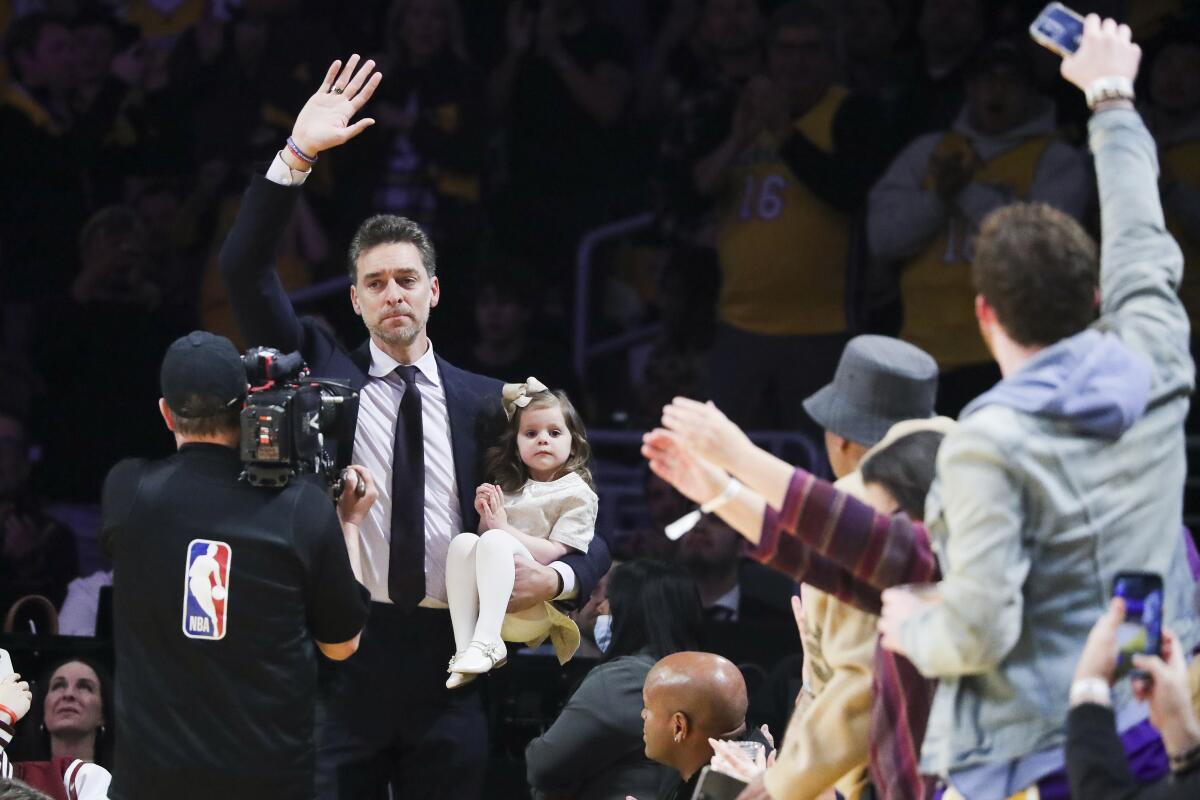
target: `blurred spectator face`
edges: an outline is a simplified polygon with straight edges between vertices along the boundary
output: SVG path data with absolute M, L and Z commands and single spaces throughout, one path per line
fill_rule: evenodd
M 100 681 L 94 670 L 85 664 L 73 661 L 60 666 L 51 677 L 44 705 L 44 723 L 47 731 L 53 736 L 90 734 L 104 724 Z
M 1008 132 L 1027 120 L 1030 106 L 1030 88 L 1026 79 L 1017 69 L 1009 66 L 995 66 L 987 71 L 972 77 L 966 86 L 968 116 L 972 126 L 982 133 L 993 135 Z
M 744 51 L 757 45 L 761 37 L 762 21 L 757 2 L 753 0 L 710 0 L 704 6 L 699 25 L 698 33 L 703 44 L 719 53 L 735 53 Z
M 483 341 L 494 342 L 507 342 L 523 336 L 529 320 L 529 309 L 515 297 L 502 291 L 496 287 L 482 287 L 475 302 L 475 317 L 480 337 Z
M 176 191 L 164 184 L 150 187 L 137 198 L 134 207 L 144 223 L 155 245 L 161 247 L 168 245 L 177 223 L 181 200 Z
M 868 448 L 860 444 L 852 442 L 826 429 L 824 436 L 826 454 L 835 477 L 841 478 L 857 469 L 860 461 Z
M 680 563 L 689 568 L 697 568 L 701 570 L 724 567 L 737 562 L 741 551 L 741 539 L 738 533 L 717 516 L 709 514 L 703 517 L 693 530 L 682 539 L 679 551 Z
M 236 23 L 234 27 L 234 43 L 236 52 L 240 61 L 244 63 L 255 63 L 262 54 L 266 45 L 268 30 L 267 24 L 261 20 L 251 19 L 245 19 Z
M 116 32 L 106 24 L 95 22 L 74 29 L 74 45 L 76 53 L 76 74 L 79 80 L 86 83 L 97 83 L 103 81 L 109 73 L 116 49 Z
M 1200 106 L 1200 81 L 1196 80 L 1200 72 L 1200 44 L 1179 42 L 1166 45 L 1155 59 L 1150 77 L 1150 92 L 1152 102 L 1161 109 L 1173 112 L 1186 112 Z
M 888 0 L 844 0 L 842 8 L 842 42 L 849 58 L 872 61 L 892 51 L 899 32 L 896 17 Z
M 645 483 L 645 500 L 651 523 L 660 534 L 667 525 L 690 510 L 691 503 L 669 483 L 650 471 Z
M 976 0 L 926 0 L 919 22 L 918 32 L 925 49 L 937 52 L 965 51 L 974 47 L 983 34 L 983 20 L 981 3 Z
M 143 230 L 135 215 L 129 209 L 120 208 L 97 212 L 97 217 L 107 213 L 107 217 L 90 229 L 86 228 L 80 246 L 80 257 L 83 269 L 105 277 L 114 284 L 123 285 L 144 271 L 147 247 Z
M 830 41 L 826 32 L 810 27 L 784 27 L 777 31 L 770 42 L 768 50 L 768 61 L 771 78 L 793 104 L 817 101 L 834 80 L 835 64 Z
M 445 47 L 449 22 L 447 4 L 450 0 L 408 0 L 401 22 L 400 35 L 406 51 L 417 61 L 423 61 L 437 54 Z
M 55 22 L 51 22 L 42 26 L 34 46 L 27 51 L 15 53 L 15 59 L 21 74 L 21 81 L 32 87 L 43 88 L 53 91 L 64 91 L 72 88 L 75 73 L 73 37 L 67 27 Z
M 23 425 L 16 418 L 0 415 L 0 502 L 10 501 L 15 498 L 23 486 L 29 474 L 30 467 L 27 456 L 27 443 Z

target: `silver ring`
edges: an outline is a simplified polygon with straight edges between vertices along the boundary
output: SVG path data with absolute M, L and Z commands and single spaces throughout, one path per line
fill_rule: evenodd
M 343 94 L 343 88 L 334 88 L 334 93 L 339 94 Z

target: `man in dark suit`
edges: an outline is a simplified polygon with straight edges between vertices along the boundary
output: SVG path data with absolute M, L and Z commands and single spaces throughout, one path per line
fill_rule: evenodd
M 433 245 L 419 225 L 402 217 L 379 215 L 366 219 L 352 239 L 349 252 L 350 300 L 370 334 L 367 342 L 350 352 L 311 319 L 298 318 L 274 270 L 275 254 L 307 176 L 320 152 L 345 143 L 374 123 L 369 117 L 351 123 L 382 78 L 369 60 L 356 71 L 358 56 L 335 63 L 296 119 L 292 135 L 264 176 L 254 176 L 221 254 L 221 266 L 235 316 L 247 341 L 301 353 L 316 376 L 344 380 L 361 392 L 353 440 L 339 455 L 371 469 L 381 496 L 362 528 L 363 578 L 374 602 L 357 656 L 330 669 L 318 716 L 317 796 L 322 799 L 386 797 L 389 783 L 396 798 L 469 798 L 479 796 L 487 753 L 486 721 L 477 685 L 445 690 L 445 665 L 454 650 L 444 582 L 446 553 L 452 535 L 477 528 L 479 519 L 471 503 L 481 478 L 480 457 L 490 442 L 480 435 L 490 418 L 500 412 L 500 381 L 459 370 L 435 354 L 425 324 L 440 295 Z M 547 600 L 586 598 L 610 564 L 607 545 L 597 537 L 586 555 L 572 555 L 547 567 L 519 558 L 511 610 L 524 609 Z

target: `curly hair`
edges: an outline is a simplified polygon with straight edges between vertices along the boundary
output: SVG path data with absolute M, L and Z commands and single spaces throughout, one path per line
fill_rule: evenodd
M 1017 203 L 993 211 L 983 221 L 975 246 L 972 275 L 976 290 L 995 311 L 998 320 L 1013 341 L 1023 346 L 1047 346 L 1085 330 L 1097 317 L 1096 293 L 1099 285 L 1099 261 L 1097 244 L 1073 217 L 1044 203 Z
M 579 475 L 589 487 L 595 491 L 595 485 L 588 465 L 591 457 L 591 448 L 587 441 L 585 427 L 579 414 L 565 393 L 560 390 L 531 393 L 529 405 L 517 410 L 505 426 L 498 443 L 489 448 L 485 456 L 485 474 L 505 492 L 517 492 L 530 478 L 528 469 L 520 457 L 517 443 L 522 414 L 527 410 L 556 406 L 560 408 L 571 438 L 570 454 L 555 476 L 561 477 L 573 472 Z

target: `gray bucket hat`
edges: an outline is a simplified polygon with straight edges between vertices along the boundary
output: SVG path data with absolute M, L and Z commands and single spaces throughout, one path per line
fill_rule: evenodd
M 892 426 L 903 420 L 933 417 L 937 387 L 938 369 L 935 360 L 921 349 L 898 339 L 875 335 L 861 335 L 850 340 L 843 351 L 833 381 L 803 401 L 803 406 L 812 419 L 823 428 L 853 442 L 870 447 L 882 440 Z

